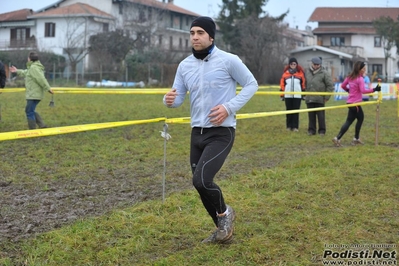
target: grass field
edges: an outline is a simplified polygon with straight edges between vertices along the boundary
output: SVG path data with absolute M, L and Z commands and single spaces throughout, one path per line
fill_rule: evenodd
M 341 245 L 353 245 L 352 251 L 367 250 L 398 251 L 399 221 L 398 163 L 399 151 L 397 101 L 384 101 L 380 107 L 379 146 L 374 145 L 376 105 L 364 106 L 365 118 L 360 138 L 366 143 L 361 146 L 349 146 L 353 137 L 354 124 L 342 140 L 344 148 L 333 147 L 331 140 L 338 132 L 346 117 L 346 108 L 327 111 L 327 136 L 307 136 L 307 113 L 301 114 L 299 132 L 286 132 L 285 127 L 285 116 L 277 116 L 239 120 L 234 147 L 216 180 L 223 190 L 227 203 L 234 207 L 237 214 L 234 243 L 227 245 L 205 245 L 200 242 L 212 232 L 213 225 L 192 186 L 188 161 L 190 128 L 188 124 L 169 124 L 169 132 L 172 138 L 167 144 L 166 201 L 162 203 L 163 150 L 164 141 L 159 132 L 163 130 L 163 123 L 156 123 L 37 138 L 0 142 L 0 209 L 0 265 L 331 265 L 325 262 L 339 261 L 328 257 L 323 261 L 323 254 L 328 250 L 343 252 L 349 249 Z M 168 109 L 162 105 L 162 95 L 117 95 L 55 94 L 55 107 L 49 107 L 50 94 L 36 108 L 50 127 L 164 117 L 189 117 L 188 101 L 179 109 Z M 2 116 L 0 132 L 23 130 L 27 128 L 24 112 L 24 93 L 2 93 L 0 97 Z M 256 95 L 239 113 L 267 112 L 286 109 L 278 96 Z M 328 106 L 344 105 L 343 101 L 329 101 Z M 397 263 L 395 258 L 386 258 L 382 260 Z M 380 244 L 384 247 L 372 248 L 371 244 Z M 341 259 L 345 262 L 361 261 Z

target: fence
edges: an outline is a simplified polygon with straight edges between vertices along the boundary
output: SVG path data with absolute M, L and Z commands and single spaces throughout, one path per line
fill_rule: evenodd
M 89 82 L 101 82 L 105 80 L 109 81 L 122 82 L 126 84 L 138 83 L 143 84 L 147 87 L 160 86 L 171 86 L 173 82 L 178 64 L 145 63 L 139 63 L 132 65 L 123 65 L 112 68 L 108 66 L 99 66 L 99 70 L 88 70 L 81 67 L 77 67 L 76 71 L 72 71 L 70 65 L 66 65 L 63 71 L 59 71 L 60 69 L 56 63 L 52 63 L 52 68 L 47 67 L 46 70 L 45 75 L 50 85 L 54 87 L 70 87 L 72 86 L 87 87 Z M 9 72 L 8 67 L 11 63 L 5 65 L 8 79 L 5 87 L 24 87 L 24 80 Z M 17 66 L 17 68 L 24 68 L 21 66 Z M 134 84 L 129 87 L 136 87 Z M 100 87 L 106 87 L 104 84 L 104 86 L 100 85 Z
M 139 124 L 162 122 L 167 124 L 184 123 L 190 123 L 190 117 L 170 118 L 162 117 L 152 119 L 116 122 L 92 124 L 68 126 L 62 127 L 18 131 L 12 132 L 6 132 L 0 133 L 0 141 L 35 137 L 39 137 L 62 134 L 109 128 Z M 369 105 L 379 105 L 384 97 L 397 98 L 399 103 L 399 98 L 397 95 L 398 86 L 394 85 L 396 89 L 393 93 L 386 93 L 388 89 L 393 87 L 389 84 L 381 84 L 382 91 L 375 95 L 376 100 L 372 101 L 328 107 L 285 111 L 262 112 L 236 115 L 237 119 L 244 119 L 265 117 L 270 116 L 283 115 L 295 113 L 301 113 L 324 110 L 329 110 L 342 108 L 346 108 L 350 106 Z M 80 94 L 163 94 L 170 90 L 163 88 L 151 89 L 102 89 L 98 90 L 94 89 L 70 88 L 54 88 L 54 93 L 57 94 L 67 93 Z M 344 96 L 348 93 L 336 92 L 332 93 L 306 92 L 307 95 L 323 95 Z M 278 91 L 257 91 L 256 95 L 279 95 L 282 93 Z M 2 90 L 3 93 L 20 91 L 25 89 L 17 88 L 19 89 L 6 89 Z M 376 136 L 376 144 L 378 144 L 378 136 Z M 284 92 L 288 94 L 293 94 L 295 93 Z M 335 86 L 339 87 L 338 82 Z M 398 109 L 398 118 L 399 116 L 399 107 Z
M 0 141 L 9 140 L 56 135 L 95 130 L 110 128 L 133 125 L 155 123 L 163 122 L 164 124 L 161 135 L 164 139 L 164 151 L 162 187 L 162 200 L 165 201 L 166 158 L 167 150 L 166 151 L 167 143 L 170 137 L 168 133 L 168 124 L 189 123 L 191 117 L 170 118 L 160 117 L 151 119 L 103 123 L 79 125 L 60 127 L 8 132 L 0 133 Z M 379 131 L 379 106 L 382 101 L 384 96 L 395 97 L 398 99 L 398 106 L 399 106 L 398 85 L 393 95 L 385 95 L 380 91 L 376 97 L 376 101 L 370 101 L 353 104 L 348 104 L 336 106 L 319 108 L 293 110 L 289 111 L 258 112 L 258 113 L 236 114 L 237 119 L 243 119 L 256 118 L 307 112 L 345 108 L 352 106 L 367 105 L 376 105 L 375 140 L 375 145 L 378 145 Z M 112 94 L 118 93 L 125 94 L 164 94 L 170 89 L 142 89 L 106 90 L 84 89 L 72 88 L 70 89 L 54 88 L 55 93 L 61 93 Z M 338 92 L 330 93 L 321 93 L 317 92 L 313 93 L 308 92 L 305 94 L 324 95 L 346 95 L 347 93 Z M 281 92 L 259 91 L 255 94 L 272 95 L 280 95 Z M 24 90 L 22 89 L 7 89 L 2 92 L 14 92 Z M 387 88 L 387 84 L 383 84 L 381 88 Z M 335 85 L 339 88 L 339 83 Z M 399 116 L 399 108 L 398 109 L 398 118 Z M 287 93 L 290 94 L 297 94 L 295 93 Z

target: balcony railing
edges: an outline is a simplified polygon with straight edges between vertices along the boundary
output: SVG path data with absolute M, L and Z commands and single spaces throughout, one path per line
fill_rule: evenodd
M 355 46 L 323 46 L 337 51 L 339 51 L 348 54 L 352 55 L 355 57 L 359 57 L 364 58 L 364 51 L 363 47 Z
M 37 45 L 36 40 L 0 40 L 0 50 L 18 49 L 27 48 L 37 48 Z

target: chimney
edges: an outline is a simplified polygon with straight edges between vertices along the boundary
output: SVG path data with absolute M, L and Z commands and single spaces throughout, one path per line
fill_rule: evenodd
M 169 3 L 173 4 L 173 0 L 168 0 L 168 4 Z

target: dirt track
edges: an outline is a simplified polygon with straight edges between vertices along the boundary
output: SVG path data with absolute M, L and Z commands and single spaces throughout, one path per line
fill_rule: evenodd
M 0 172 L 0 255 L 12 258 L 19 257 L 18 244 L 20 240 L 70 224 L 80 219 L 102 215 L 115 209 L 128 207 L 138 202 L 153 199 L 162 200 L 162 185 L 161 180 L 162 168 L 152 168 L 135 175 L 129 171 L 122 169 L 110 173 L 99 169 L 95 176 L 101 175 L 101 181 L 96 178 L 90 178 L 91 174 L 84 173 L 66 181 L 60 180 L 43 183 L 15 184 L 8 181 Z M 188 164 L 186 169 L 180 166 L 185 165 L 187 157 L 178 162 L 176 161 L 168 168 L 177 170 L 173 173 L 168 173 L 166 188 L 167 193 L 189 189 L 192 189 L 190 170 Z M 218 181 L 234 174 L 239 174 L 246 169 L 261 167 L 268 167 L 260 161 L 250 159 L 257 154 L 251 154 L 251 158 L 233 153 L 229 158 L 239 158 L 240 163 L 226 163 L 218 175 Z M 13 248 L 4 243 L 13 243 Z

